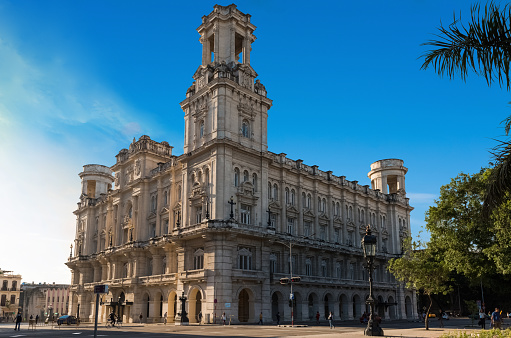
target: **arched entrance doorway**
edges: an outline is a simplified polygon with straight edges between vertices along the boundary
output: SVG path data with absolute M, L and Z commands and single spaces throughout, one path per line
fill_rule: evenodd
M 202 295 L 201 290 L 197 288 L 193 288 L 190 292 L 189 301 L 189 306 L 188 310 L 189 314 L 189 318 L 190 322 L 194 323 L 198 323 L 199 314 L 202 310 Z
M 389 315 L 390 319 L 392 320 L 396 319 L 396 306 L 390 306 L 388 307 Z M 391 296 L 389 296 L 388 301 L 388 303 L 393 303 L 395 302 L 393 297 Z
M 318 306 L 318 298 L 316 294 L 315 293 L 311 293 L 308 297 L 308 314 L 309 320 L 315 320 L 316 313 L 317 313 L 319 309 Z
M 177 305 L 177 295 L 175 291 L 171 291 L 169 294 L 168 299 L 168 304 L 167 308 L 168 316 L 168 321 L 170 322 L 174 322 L 175 320 Z
M 297 292 L 294 292 L 295 300 L 294 306 L 295 304 L 294 311 L 294 317 L 295 321 L 301 321 L 302 319 L 302 304 L 303 300 L 301 294 Z
M 346 295 L 344 294 L 342 294 L 339 299 L 339 315 L 340 319 L 345 320 L 349 319 L 348 308 L 348 299 Z
M 360 318 L 362 314 L 361 311 L 360 296 L 356 295 L 354 295 L 352 299 L 353 304 L 353 318 L 356 319 Z
M 246 289 L 244 289 L 240 292 L 239 296 L 238 309 L 238 320 L 241 322 L 248 322 L 248 321 L 250 317 L 250 310 L 249 295 Z
M 143 307 L 143 317 L 145 317 L 145 322 L 147 322 L 147 318 L 149 318 L 150 312 L 150 298 L 148 294 L 145 294 L 143 297 L 143 303 L 142 301 Z
M 272 319 L 273 321 L 277 321 L 277 319 L 276 317 L 278 312 L 281 315 L 279 316 L 283 316 L 283 313 L 280 313 L 279 305 L 280 301 L 280 296 L 279 298 L 280 293 L 278 292 L 274 292 L 272 296 L 272 307 L 271 305 L 272 313 Z
M 383 298 L 381 295 L 377 297 L 377 307 L 376 311 L 378 315 L 382 318 L 384 318 L 385 314 L 385 307 Z
M 411 319 L 412 317 L 412 304 L 411 300 L 409 296 L 406 296 L 405 301 L 405 308 L 407 319 Z

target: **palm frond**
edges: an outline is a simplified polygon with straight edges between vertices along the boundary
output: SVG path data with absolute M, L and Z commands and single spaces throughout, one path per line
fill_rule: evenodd
M 493 148 L 491 152 L 495 165 L 488 178 L 487 186 L 483 206 L 483 217 L 487 218 L 495 208 L 499 206 L 505 199 L 508 191 L 511 191 L 511 141 L 506 141 L 496 140 L 499 144 Z
M 458 75 L 465 81 L 469 70 L 484 76 L 488 84 L 495 82 L 502 86 L 505 82 L 507 88 L 510 89 L 510 81 L 511 35 L 511 6 L 507 3 L 502 9 L 492 2 L 484 7 L 483 12 L 479 4 L 471 6 L 471 18 L 466 28 L 461 21 L 461 14 L 458 18 L 454 14 L 454 21 L 446 28 L 441 23 L 437 34 L 438 40 L 430 40 L 421 45 L 437 47 L 421 55 L 425 59 L 420 69 L 426 69 L 431 66 L 440 75 L 446 75 L 451 79 Z

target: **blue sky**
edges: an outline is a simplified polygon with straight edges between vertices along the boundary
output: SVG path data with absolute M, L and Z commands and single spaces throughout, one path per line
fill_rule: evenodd
M 112 165 L 119 150 L 127 146 L 133 138 L 146 134 L 158 141 L 168 140 L 177 155 L 182 154 L 184 119 L 179 104 L 193 80 L 192 76 L 201 62 L 201 47 L 196 29 L 201 23 L 201 17 L 211 12 L 215 1 L 76 1 L 0 0 L 0 175 L 3 187 L 0 191 L 0 225 L 3 241 L 0 268 L 22 274 L 24 281 L 70 283 L 70 274 L 65 264 L 75 232 L 74 210 L 80 194 L 79 173 L 85 163 Z M 455 12 L 468 19 L 470 2 L 441 0 L 389 1 L 236 1 L 239 10 L 251 14 L 257 39 L 252 46 L 251 63 L 273 102 L 268 121 L 269 150 L 333 172 L 369 185 L 367 176 L 371 162 L 386 158 L 402 158 L 409 169 L 406 179 L 407 192 L 415 209 L 411 217 L 412 235 L 417 235 L 424 223 L 424 213 L 438 195 L 440 186 L 447 183 L 460 172 L 473 173 L 487 165 L 494 138 L 504 134 L 499 122 L 511 113 L 507 91 L 496 86 L 488 87 L 484 79 L 471 74 L 466 82 L 439 77 L 431 70 L 421 70 L 421 55 L 428 49 L 420 44 L 432 38 L 440 22 L 450 23 Z

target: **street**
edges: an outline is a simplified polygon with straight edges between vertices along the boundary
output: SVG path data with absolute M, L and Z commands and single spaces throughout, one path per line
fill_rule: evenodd
M 167 337 L 178 334 L 180 338 L 195 337 L 243 337 L 250 338 L 279 337 L 321 337 L 325 338 L 332 337 L 363 337 L 364 325 L 354 322 L 339 322 L 335 329 L 330 329 L 325 322 L 318 326 L 303 326 L 297 327 L 269 325 L 233 325 L 229 326 L 213 325 L 200 325 L 181 326 L 157 324 L 129 324 L 121 328 L 111 328 L 107 329 L 102 325 L 98 325 L 98 337 Z M 443 333 L 460 329 L 479 330 L 479 327 L 470 327 L 472 321 L 466 318 L 455 318 L 444 322 L 445 328 L 439 328 L 439 321 L 434 319 L 430 321 L 430 330 L 426 331 L 423 323 L 403 321 L 395 321 L 381 324 L 386 336 L 438 337 Z M 28 330 L 28 324 L 23 323 L 20 331 L 13 332 L 14 323 L 1 323 L 0 328 L 0 337 L 88 337 L 93 337 L 93 325 L 85 324 L 78 327 L 74 326 L 62 326 L 61 328 L 48 326 L 38 326 L 36 330 Z M 507 318 L 504 323 L 506 328 L 509 324 Z

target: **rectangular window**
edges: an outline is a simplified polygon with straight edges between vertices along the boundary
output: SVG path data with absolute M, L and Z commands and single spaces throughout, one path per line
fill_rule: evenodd
M 311 234 L 311 230 L 312 226 L 311 222 L 307 221 L 305 221 L 304 224 L 304 235 L 305 237 L 309 237 Z
M 342 264 L 341 262 L 337 262 L 336 265 L 336 278 L 341 279 L 342 277 L 342 267 L 341 269 Z
M 290 234 L 294 235 L 294 223 L 295 219 L 293 218 L 288 217 L 287 222 L 287 233 Z
M 270 217 L 271 225 L 272 228 L 276 229 L 277 227 L 278 215 L 272 213 Z
M 150 238 L 156 237 L 156 224 L 154 223 L 151 224 L 150 233 Z
M 8 281 L 6 280 L 4 280 L 2 286 L 1 290 L 3 291 L 7 291 L 8 286 L 6 285 L 8 285 Z
M 196 209 L 196 224 L 201 223 L 202 221 L 202 206 L 198 206 Z
M 6 301 L 7 295 L 3 294 L 5 295 L 1 295 L 0 307 L 1 306 L 6 306 Z
M 326 240 L 326 226 L 324 225 L 320 225 L 320 240 L 326 241 L 324 240 Z
M 200 255 L 198 255 L 194 256 L 194 269 L 196 270 L 205 268 L 204 267 L 204 255 L 202 254 Z
M 251 206 L 245 204 L 241 204 L 240 212 L 241 218 L 241 220 L 240 220 L 242 224 L 250 224 L 250 218 L 251 210 Z
M 16 297 L 15 295 L 11 295 L 10 303 L 11 305 L 15 305 L 16 303 Z
M 252 254 L 251 249 L 247 248 L 241 248 L 238 252 L 238 268 L 244 270 L 251 270 L 252 268 Z
M 163 221 L 163 234 L 168 234 L 168 226 L 169 222 L 168 219 L 167 219 Z
M 328 275 L 328 261 L 325 259 L 323 259 L 321 263 L 321 276 L 323 277 L 327 277 Z
M 312 276 L 312 266 L 311 259 L 307 259 L 305 266 L 305 275 L 308 276 Z
M 334 231 L 334 242 L 336 243 L 340 243 L 341 241 L 340 234 L 340 230 L 339 228 L 335 228 Z
M 276 266 L 277 262 L 276 259 L 271 259 L 270 262 L 270 273 L 275 273 L 276 271 Z

